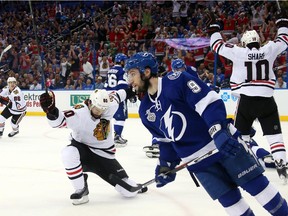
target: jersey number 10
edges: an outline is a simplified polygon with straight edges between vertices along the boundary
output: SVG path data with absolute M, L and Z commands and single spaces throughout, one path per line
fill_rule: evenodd
M 253 62 L 245 62 L 245 65 L 247 69 L 247 77 L 246 82 L 248 82 L 254 80 L 269 80 L 269 64 L 268 60 L 264 59 L 256 62 L 255 67 L 256 65 L 256 79 L 254 78 L 253 80 L 252 76 L 254 72 L 255 73 L 253 70 Z

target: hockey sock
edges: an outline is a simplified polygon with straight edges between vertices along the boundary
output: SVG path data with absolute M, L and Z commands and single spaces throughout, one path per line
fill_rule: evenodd
M 241 196 L 241 194 L 238 188 L 234 188 L 236 189 L 231 190 L 225 194 L 221 196 L 218 200 L 225 209 L 228 215 L 233 215 L 250 216 L 254 216 L 254 214 L 247 203 L 244 200 Z
M 121 125 L 114 125 L 114 129 L 115 133 L 116 134 L 120 136 L 121 136 L 122 132 L 124 127 Z
M 270 146 L 271 152 L 273 156 L 274 160 L 283 160 L 284 164 L 286 164 L 286 151 L 284 143 L 282 134 L 275 134 L 273 135 L 266 135 L 267 140 Z
M 66 173 L 72 184 L 75 190 L 83 189 L 85 185 L 84 181 L 82 165 L 80 160 L 80 156 L 79 152 L 77 148 L 73 146 L 67 146 L 61 151 L 62 161 L 64 165 Z
M 261 175 L 249 182 L 244 185 L 243 184 L 243 189 L 256 198 L 256 200 L 272 215 L 277 216 L 288 215 L 288 211 L 287 202 L 283 199 L 278 191 L 272 185 L 265 176 Z

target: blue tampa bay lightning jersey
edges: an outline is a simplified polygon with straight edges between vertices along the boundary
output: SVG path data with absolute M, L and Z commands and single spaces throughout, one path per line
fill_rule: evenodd
M 107 79 L 104 85 L 104 88 L 108 90 L 115 90 L 124 89 L 128 88 L 127 75 L 123 69 L 121 65 L 116 65 L 109 69 L 109 70 L 107 74 Z
M 185 162 L 202 155 L 216 148 L 214 142 L 208 132 L 209 128 L 216 123 L 226 120 L 226 110 L 223 102 L 219 96 L 215 91 L 211 91 L 209 87 L 198 78 L 185 72 L 173 72 L 162 78 L 158 78 L 158 92 L 154 95 L 146 94 L 141 101 L 139 109 L 139 114 L 142 122 L 152 135 L 158 142 L 160 150 L 160 159 L 172 162 L 180 159 Z M 207 166 L 220 157 L 219 152 L 195 165 L 190 166 L 189 170 L 193 171 L 199 167 Z

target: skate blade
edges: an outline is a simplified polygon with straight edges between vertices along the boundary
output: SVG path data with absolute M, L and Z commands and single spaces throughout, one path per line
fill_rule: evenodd
M 79 205 L 84 204 L 89 202 L 89 198 L 87 194 L 86 196 L 84 196 L 80 199 L 72 199 L 72 204 L 75 205 Z
M 146 156 L 150 158 L 159 158 L 159 153 L 150 152 L 146 152 Z
M 127 146 L 127 143 L 123 144 L 115 143 L 114 144 L 116 148 L 121 148 Z
M 147 146 L 145 147 L 143 147 L 143 151 L 146 152 L 150 152 L 159 153 L 160 152 L 159 148 L 155 147 Z

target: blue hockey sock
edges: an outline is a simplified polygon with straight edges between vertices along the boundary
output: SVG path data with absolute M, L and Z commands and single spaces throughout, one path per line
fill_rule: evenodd
M 124 127 L 120 125 L 114 125 L 114 130 L 117 135 L 121 136 L 122 132 Z

